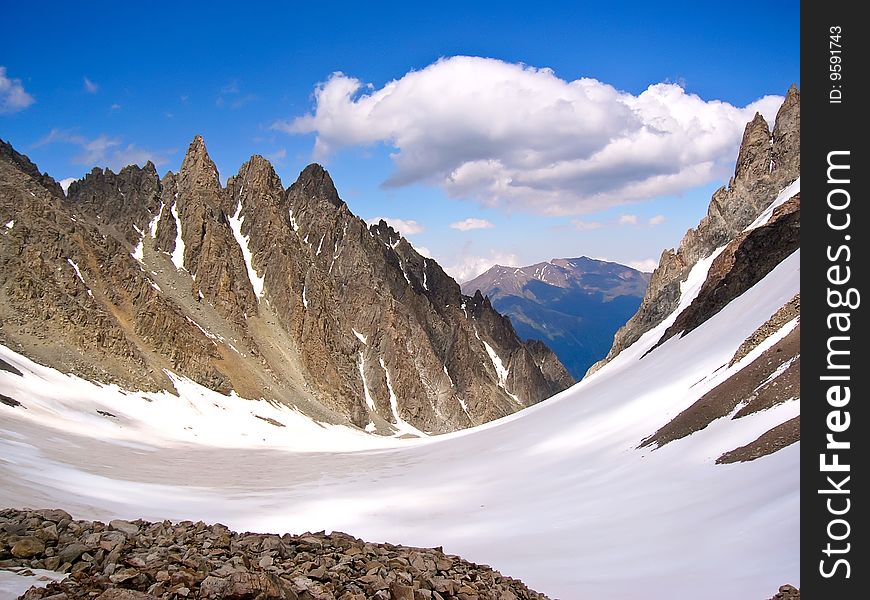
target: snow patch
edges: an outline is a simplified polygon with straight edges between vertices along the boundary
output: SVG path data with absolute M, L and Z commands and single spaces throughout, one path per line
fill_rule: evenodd
M 16 220 L 12 219 L 5 223 L 5 228 L 7 229 L 11 229 L 14 227 L 15 221 Z
M 78 266 L 72 259 L 68 258 L 67 261 L 76 273 L 78 279 L 87 287 L 87 283 L 86 283 Z
M 177 208 L 177 192 L 171 208 L 171 213 L 175 221 L 176 227 L 176 236 L 174 249 L 171 256 L 171 259 L 177 270 L 184 270 L 184 257 L 185 247 L 182 235 L 181 219 L 180 220 Z
M 368 337 L 354 329 L 352 329 L 352 331 L 359 341 L 366 345 Z
M 264 278 L 258 275 L 252 263 L 252 253 L 249 246 L 249 240 L 248 236 L 244 235 L 241 230 L 243 219 L 240 217 L 242 206 L 240 199 L 237 211 L 229 220 L 230 227 L 243 255 L 249 280 L 253 288 L 256 297 L 258 301 L 263 294 L 264 288 Z
M 364 356 L 362 351 L 360 351 L 358 365 L 360 375 L 363 385 L 364 395 L 364 399 L 369 410 L 373 412 L 375 411 L 375 404 L 367 384 L 364 371 Z
M 386 382 L 389 394 L 391 411 L 395 421 L 394 425 L 397 431 L 395 435 L 398 436 L 408 434 L 419 437 L 426 437 L 427 435 L 402 419 L 399 414 L 398 405 L 398 400 L 392 385 L 392 380 L 383 358 L 379 358 L 380 365 L 384 371 L 386 378 Z

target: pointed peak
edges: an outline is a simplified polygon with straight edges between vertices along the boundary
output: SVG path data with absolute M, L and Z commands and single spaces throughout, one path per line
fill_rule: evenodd
M 754 129 L 763 127 L 764 129 L 769 131 L 769 126 L 767 122 L 763 116 L 760 112 L 756 112 L 752 120 L 747 124 L 746 129 Z
M 340 198 L 336 189 L 334 183 L 329 174 L 322 166 L 316 163 L 312 163 L 306 167 L 301 173 L 296 182 L 292 187 L 296 187 L 302 191 L 307 198 L 325 200 L 338 207 L 342 206 L 344 203 Z
M 208 158 L 208 153 L 202 136 L 198 134 L 194 136 L 194 137 L 188 148 L 185 158 L 193 156 L 205 157 Z
M 783 102 L 778 111 L 776 118 L 776 124 L 778 125 L 783 118 L 790 118 L 795 112 L 799 113 L 800 107 L 800 92 L 796 85 L 792 84 L 789 89 Z
M 199 176 L 204 174 L 206 179 L 213 179 L 216 184 L 220 187 L 219 176 L 216 166 L 209 156 L 203 139 L 201 135 L 196 135 L 191 143 L 183 160 L 179 174 L 183 178 L 188 175 L 192 174 L 196 174 L 196 179 L 203 181 Z

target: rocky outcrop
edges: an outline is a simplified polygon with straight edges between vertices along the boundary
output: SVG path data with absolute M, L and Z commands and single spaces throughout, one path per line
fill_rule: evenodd
M 282 534 L 237 533 L 220 524 L 185 521 L 179 523 L 113 520 L 108 523 L 75 520 L 63 510 L 21 510 L 0 509 L 0 569 L 46 569 L 70 574 L 64 581 L 28 590 L 21 600 L 81 600 L 99 597 L 104 600 L 168 600 L 177 598 L 287 600 L 362 600 L 368 598 L 388 600 L 546 600 L 547 596 L 529 589 L 520 581 L 504 576 L 488 566 L 472 563 L 435 549 L 368 543 L 341 532 L 326 533 Z
M 729 367 L 738 362 L 765 340 L 775 333 L 788 322 L 800 316 L 800 294 L 798 294 L 782 307 L 763 324 L 756 329 L 740 346 L 735 353 L 728 365 Z
M 698 400 L 641 443 L 641 447 L 653 446 L 659 447 L 692 434 L 705 428 L 715 420 L 728 417 L 736 419 L 800 397 L 800 324 L 743 368 L 705 394 Z M 778 450 L 778 446 L 768 445 L 771 452 Z M 799 437 L 790 439 L 796 442 Z
M 82 179 L 71 183 L 67 191 L 67 202 L 77 212 L 90 218 L 91 222 L 105 228 L 110 228 L 114 236 L 127 242 L 131 248 L 135 247 L 159 206 L 161 189 L 160 180 L 154 165 L 149 160 L 143 168 L 133 165 L 125 167 L 117 175 L 108 169 L 95 168 Z
M 797 194 L 776 209 L 768 222 L 758 227 L 740 234 L 727 245 L 711 264 L 707 277 L 697 295 L 690 305 L 678 315 L 675 321 L 665 332 L 651 351 L 675 335 L 686 335 L 723 309 L 726 305 L 758 282 L 782 261 L 800 247 L 800 195 Z
M 747 444 L 724 453 L 716 460 L 716 464 L 728 464 L 738 462 L 748 462 L 769 455 L 800 440 L 800 414 L 772 428 L 751 442 Z
M 435 261 L 420 255 L 400 234 L 383 222 L 370 226 L 349 211 L 323 167 L 311 164 L 287 190 L 267 160 L 255 155 L 224 186 L 200 136 L 194 138 L 179 171 L 159 179 L 153 165 L 127 167 L 117 174 L 99 168 L 69 187 L 69 198 L 54 192 L 53 184 L 24 157 L 7 148 L 0 156 L 0 218 L 9 225 L 0 229 L 0 318 L 0 341 L 50 366 L 126 387 L 153 390 L 174 388 L 166 372 L 187 377 L 214 390 L 289 404 L 321 421 L 349 424 L 386 434 L 440 433 L 486 422 L 543 400 L 574 382 L 547 347 L 523 344 L 510 324 L 482 297 L 467 297 Z
M 780 586 L 778 593 L 768 600 L 800 600 L 800 590 L 789 584 L 784 585 Z
M 635 315 L 616 334 L 613 345 L 606 358 L 592 367 L 592 372 L 613 358 L 670 315 L 679 304 L 681 282 L 685 281 L 691 269 L 699 260 L 708 256 L 717 248 L 727 243 L 757 218 L 771 203 L 781 191 L 800 176 L 800 91 L 793 85 L 778 112 L 772 133 L 762 116 L 758 113 L 746 127 L 736 163 L 735 172 L 728 185 L 721 188 L 714 193 L 706 215 L 701 221 L 698 227 L 687 232 L 676 251 L 668 250 L 663 252 L 640 307 Z

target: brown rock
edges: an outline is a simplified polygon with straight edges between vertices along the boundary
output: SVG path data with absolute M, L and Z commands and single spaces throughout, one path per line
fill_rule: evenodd
M 11 552 L 14 557 L 22 559 L 28 559 L 41 554 L 45 551 L 45 545 L 43 541 L 34 537 L 25 537 L 19 540 L 11 547 Z
M 109 588 L 99 595 L 96 600 L 159 600 L 150 594 L 134 590 L 118 588 Z

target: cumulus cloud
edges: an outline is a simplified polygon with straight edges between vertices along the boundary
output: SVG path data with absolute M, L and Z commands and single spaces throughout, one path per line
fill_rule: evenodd
M 84 87 L 85 91 L 91 94 L 96 94 L 99 90 L 99 86 L 94 82 L 87 77 L 83 78 Z
M 6 67 L 0 65 L 0 114 L 7 114 L 17 112 L 26 108 L 36 101 L 24 88 L 20 79 L 10 78 L 7 76 Z
M 476 218 L 469 218 L 456 222 L 450 224 L 448 227 L 462 231 L 492 228 L 496 226 L 488 220 Z
M 370 219 L 367 219 L 367 223 L 376 223 L 382 220 L 386 221 L 390 226 L 404 236 L 408 236 L 418 234 L 424 232 L 425 230 L 424 226 L 414 220 L 410 220 L 388 217 L 374 217 Z
M 566 82 L 551 70 L 478 57 L 456 56 L 439 60 L 419 71 L 413 71 L 377 89 L 339 71 L 314 89 L 315 107 L 311 114 L 274 123 L 272 128 L 294 134 L 316 133 L 314 156 L 321 159 L 343 147 L 387 144 L 396 149 L 391 155 L 395 169 L 384 185 L 396 187 L 422 181 L 439 186 L 453 197 L 474 199 L 483 205 L 548 214 L 580 214 L 682 191 L 728 176 L 746 123 L 759 111 L 771 121 L 783 98 L 769 95 L 741 108 L 718 100 L 704 100 L 673 83 L 656 83 L 636 96 L 589 77 Z
M 638 221 L 638 216 L 633 214 L 623 214 L 618 218 L 617 223 L 622 226 L 627 225 L 637 225 Z
M 628 262 L 626 265 L 640 271 L 645 272 L 650 272 L 654 271 L 657 266 L 659 261 L 655 259 L 649 258 L 648 259 L 638 260 Z
M 656 226 L 662 224 L 666 219 L 664 215 L 659 214 L 653 217 L 652 217 L 648 220 L 648 224 L 651 226 Z
M 471 255 L 467 254 L 461 257 L 458 261 L 451 265 L 444 267 L 445 272 L 455 279 L 458 282 L 462 283 L 471 280 L 483 273 L 496 264 L 504 266 L 514 266 L 518 265 L 518 259 L 515 254 L 505 253 L 492 250 L 487 256 Z
M 63 179 L 58 182 L 62 189 L 65 194 L 67 193 L 70 185 L 78 179 L 71 177 Z
M 167 158 L 161 153 L 152 151 L 139 147 L 132 143 L 124 144 L 121 138 L 113 137 L 103 134 L 95 138 L 89 138 L 69 130 L 52 129 L 50 133 L 37 142 L 33 147 L 38 147 L 54 143 L 66 143 L 78 146 L 81 150 L 73 159 L 73 163 L 90 167 L 96 166 L 105 167 L 118 171 L 125 166 L 132 164 L 144 165 L 149 160 L 156 165 L 166 164 Z

